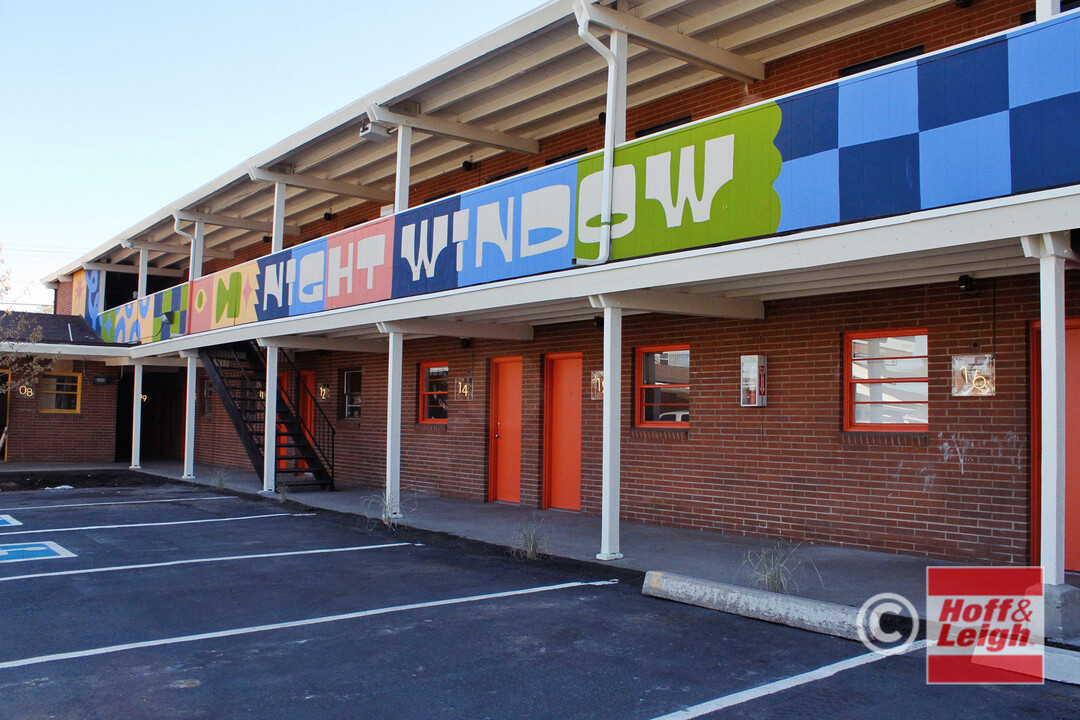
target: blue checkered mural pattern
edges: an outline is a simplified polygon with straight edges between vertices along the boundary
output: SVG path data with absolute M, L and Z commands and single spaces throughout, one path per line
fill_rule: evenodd
M 1080 16 L 1072 14 L 1038 26 L 1028 26 L 1003 35 L 798 94 L 778 101 L 784 119 L 775 142 L 785 161 L 775 187 L 782 201 L 781 232 L 912 212 L 1080 182 L 1080 135 L 1073 124 L 1080 115 Z

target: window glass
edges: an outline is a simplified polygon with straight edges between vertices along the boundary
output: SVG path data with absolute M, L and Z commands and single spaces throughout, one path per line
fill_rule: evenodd
M 655 348 L 643 348 L 638 351 L 638 373 L 636 398 L 637 406 L 637 425 L 647 425 L 688 426 L 690 417 L 690 351 L 687 345 Z
M 847 362 L 845 392 L 845 429 L 874 431 L 925 430 L 928 422 L 929 388 L 928 380 L 929 368 L 927 336 L 924 331 L 892 334 L 879 332 L 862 334 L 852 333 L 845 336 L 847 347 Z
M 343 417 L 350 418 L 359 418 L 361 411 L 361 381 L 362 375 L 361 371 L 347 371 L 343 373 L 343 384 L 344 400 Z
M 446 362 L 424 363 L 421 367 L 420 421 L 434 423 L 446 422 L 448 415 L 447 403 L 449 392 L 449 368 Z
M 45 412 L 68 413 L 78 413 L 80 409 L 80 400 L 81 378 L 80 374 L 58 373 L 44 373 L 39 380 L 37 391 L 40 411 Z

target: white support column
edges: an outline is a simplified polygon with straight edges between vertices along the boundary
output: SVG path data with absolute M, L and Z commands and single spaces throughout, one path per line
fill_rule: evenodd
M 144 368 L 142 363 L 136 363 L 134 369 L 132 423 L 132 430 L 131 469 L 141 469 L 141 464 L 142 402 L 143 388 L 143 376 Z
M 1044 582 L 1048 585 L 1064 585 L 1065 490 L 1066 474 L 1065 294 L 1065 261 L 1077 259 L 1071 248 L 1069 231 L 1022 237 L 1024 255 L 1039 259 L 1040 279 L 1040 384 L 1041 427 L 1040 446 L 1041 502 L 1040 563 L 1044 569 Z
M 1042 22 L 1050 19 L 1054 16 L 1060 14 L 1060 0 L 1036 0 L 1036 22 Z
M 264 442 L 263 492 L 272 493 L 276 488 L 277 440 L 278 359 L 279 348 L 275 347 L 266 347 L 266 354 Z
M 1044 568 L 1046 584 L 1064 584 L 1064 555 L 1066 444 L 1065 362 L 1064 257 L 1047 254 L 1040 258 L 1041 382 L 1041 482 L 1042 508 L 1041 531 L 1041 563 Z
M 139 300 L 143 298 L 147 295 L 147 281 L 149 257 L 149 251 L 142 248 L 139 252 L 139 268 L 137 292 Z
M 99 285 L 98 306 L 97 310 L 99 315 L 103 313 L 106 309 L 105 302 L 107 277 L 108 273 L 104 270 L 99 270 Z
M 613 560 L 621 558 L 619 532 L 620 528 L 621 442 L 621 430 L 622 308 L 604 307 L 604 375 L 602 449 L 602 488 L 601 549 L 596 557 L 600 560 Z
M 285 204 L 287 187 L 285 183 L 278 182 L 274 184 L 274 204 L 272 234 L 272 243 L 271 252 L 280 252 L 283 248 L 285 225 Z
M 387 435 L 386 458 L 386 506 L 392 517 L 401 517 L 400 506 L 400 475 L 402 396 L 402 370 L 403 334 L 399 332 L 389 332 L 388 378 L 387 389 Z
M 189 280 L 194 280 L 202 277 L 204 254 L 204 238 L 205 226 L 203 221 L 199 220 L 195 222 L 191 245 L 189 275 Z
M 401 212 L 408 209 L 411 171 L 411 160 L 412 128 L 407 126 L 397 126 L 397 158 L 395 188 L 395 212 Z
M 187 357 L 187 377 L 185 423 L 185 446 L 183 479 L 194 479 L 195 427 L 196 395 L 196 380 L 198 363 L 197 354 L 193 353 Z

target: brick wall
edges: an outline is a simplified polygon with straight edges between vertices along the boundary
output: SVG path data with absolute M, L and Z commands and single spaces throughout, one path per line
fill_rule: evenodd
M 980 562 L 1020 563 L 1027 560 L 1030 506 L 1028 324 L 1039 316 L 1036 276 L 984 280 L 977 294 L 962 295 L 953 283 L 766 303 L 765 321 L 735 321 L 656 315 L 631 316 L 624 320 L 622 503 L 624 519 Z M 601 402 L 589 399 L 589 373 L 602 368 L 602 331 L 588 322 L 538 328 L 532 343 L 478 340 L 465 350 L 457 339 L 425 339 L 405 343 L 403 389 L 402 483 L 405 494 L 414 489 L 472 501 L 488 499 L 488 436 L 490 360 L 497 357 L 523 357 L 522 504 L 540 507 L 543 487 L 543 356 L 550 353 L 583 352 L 582 510 L 593 515 L 600 512 Z M 844 332 L 926 326 L 929 335 L 931 408 L 928 434 L 843 433 L 841 339 Z M 322 405 L 332 415 L 338 413 L 341 370 L 363 370 L 363 417 L 338 422 L 338 470 L 341 483 L 381 484 L 384 464 L 386 356 L 373 354 L 305 353 L 297 361 L 330 387 L 332 399 Z M 633 428 L 632 348 L 667 343 L 691 344 L 692 421 L 689 432 Z M 417 383 L 420 362 L 448 360 L 451 377 L 472 376 L 476 397 L 471 401 L 450 400 L 450 418 L 444 426 L 417 423 Z M 991 351 L 997 357 L 998 391 L 994 398 L 951 398 L 950 356 Z M 741 408 L 738 404 L 739 355 L 762 353 L 768 356 L 769 407 Z M 1069 272 L 1070 315 L 1080 314 L 1080 276 Z
M 56 367 L 58 371 L 83 373 L 79 414 L 43 413 L 39 411 L 38 398 L 20 394 L 17 387 L 7 398 L 9 430 L 6 459 L 10 462 L 113 462 L 115 453 L 116 397 L 118 371 L 101 363 L 74 361 L 70 369 Z M 98 385 L 93 382 L 94 377 L 108 377 L 108 384 Z
M 72 314 L 73 288 L 73 283 L 59 283 L 55 295 L 55 303 L 54 314 L 65 315 Z

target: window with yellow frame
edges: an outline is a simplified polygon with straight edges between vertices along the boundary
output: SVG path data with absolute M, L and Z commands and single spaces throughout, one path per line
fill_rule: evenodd
M 59 413 L 76 414 L 80 412 L 81 387 L 81 373 L 62 373 L 52 372 L 45 373 L 40 377 L 36 393 L 39 401 L 39 411 L 43 413 Z

